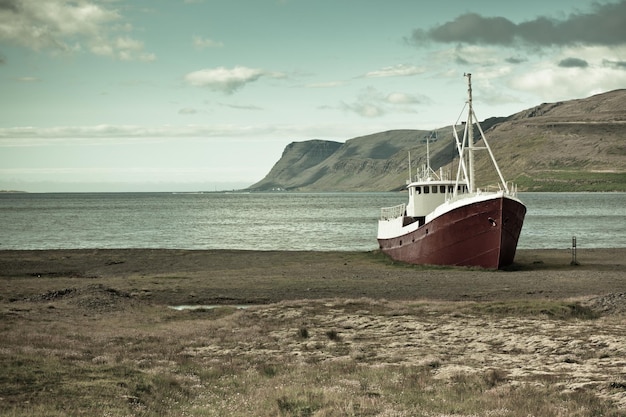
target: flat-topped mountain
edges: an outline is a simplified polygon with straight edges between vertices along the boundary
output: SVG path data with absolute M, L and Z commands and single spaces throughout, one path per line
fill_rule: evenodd
M 483 120 L 480 124 L 487 137 L 505 178 L 518 184 L 520 190 L 535 191 L 626 191 L 626 89 L 621 89 L 585 98 L 553 103 L 545 103 L 509 116 Z M 402 189 L 409 176 L 409 154 L 412 174 L 426 163 L 427 138 L 430 150 L 430 166 L 436 170 L 441 169 L 456 177 L 458 161 L 451 125 L 431 131 L 421 130 L 393 130 L 350 139 L 344 143 L 331 141 L 313 140 L 291 143 L 285 149 L 282 156 L 265 178 L 248 188 L 255 191 L 266 191 L 275 189 L 301 191 L 385 191 Z M 486 156 L 476 161 L 477 178 L 487 178 L 481 186 L 496 182 L 496 175 L 489 165 Z M 463 126 L 458 125 L 457 130 L 462 137 Z M 475 138 L 481 138 L 475 126 Z

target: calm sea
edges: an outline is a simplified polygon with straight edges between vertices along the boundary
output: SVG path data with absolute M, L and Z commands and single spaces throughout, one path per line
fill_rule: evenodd
M 406 195 L 402 193 L 198 193 L 126 193 L 16 194 L 0 193 L 0 249 L 127 248 L 232 249 L 267 250 L 319 250 L 326 251 L 345 250 L 368 251 L 377 248 L 376 233 L 379 208 L 405 202 Z M 626 193 L 523 193 L 519 196 L 529 207 L 518 248 L 569 248 L 574 235 L 580 248 L 626 247 Z

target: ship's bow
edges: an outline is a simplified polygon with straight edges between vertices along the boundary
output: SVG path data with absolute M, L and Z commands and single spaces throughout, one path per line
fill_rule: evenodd
M 505 267 L 513 263 L 526 212 L 526 207 L 522 202 L 514 198 L 502 197 L 501 222 L 502 226 L 500 240 L 500 251 L 498 264 L 498 268 Z

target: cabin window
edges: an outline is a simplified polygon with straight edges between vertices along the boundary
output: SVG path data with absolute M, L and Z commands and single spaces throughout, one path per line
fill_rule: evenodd
M 417 194 L 421 194 L 421 187 L 417 186 L 419 187 L 415 187 L 416 193 Z
M 430 188 L 429 186 L 425 186 L 424 189 L 424 194 L 428 194 L 430 192 Z
M 454 186 L 448 186 L 448 193 L 453 193 L 454 191 Z
M 439 192 L 441 193 L 445 193 L 446 191 L 446 187 L 443 185 L 439 187 Z
M 432 186 L 432 191 L 433 193 L 437 193 L 437 186 Z

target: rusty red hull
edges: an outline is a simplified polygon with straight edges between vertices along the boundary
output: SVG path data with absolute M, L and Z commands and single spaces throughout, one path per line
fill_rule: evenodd
M 526 211 L 526 207 L 518 200 L 501 196 L 496 198 L 475 202 L 459 207 L 444 214 L 421 226 L 411 233 L 387 239 L 378 239 L 381 250 L 395 260 L 416 264 L 472 266 L 494 269 L 505 267 L 513 262 Z

